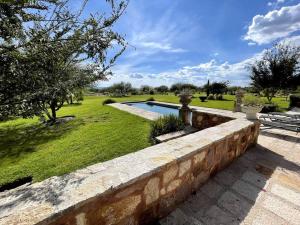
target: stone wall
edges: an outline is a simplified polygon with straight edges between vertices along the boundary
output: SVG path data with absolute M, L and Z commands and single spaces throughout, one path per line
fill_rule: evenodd
M 0 195 L 0 224 L 21 225 L 37 224 L 42 225 L 128 225 L 148 225 L 169 214 L 175 207 L 198 189 L 211 176 L 221 170 L 242 154 L 251 146 L 256 144 L 259 131 L 259 123 L 242 119 L 235 119 L 217 126 L 213 127 L 176 139 L 163 143 L 102 163 L 85 168 L 64 176 L 51 178 L 39 183 L 17 189 Z
M 221 115 L 210 113 L 194 110 L 193 109 L 192 116 L 192 126 L 200 130 L 215 126 L 229 121 L 233 119 L 233 118 L 228 117 Z

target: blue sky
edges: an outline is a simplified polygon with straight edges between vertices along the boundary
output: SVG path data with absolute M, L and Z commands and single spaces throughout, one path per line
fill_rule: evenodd
M 270 47 L 275 41 L 290 41 L 300 44 L 300 0 L 193 0 L 131 0 L 125 14 L 118 22 L 114 29 L 125 36 L 130 45 L 112 69 L 114 74 L 108 82 L 100 82 L 98 86 L 105 86 L 122 81 L 127 81 L 138 87 L 144 84 L 155 86 L 164 84 L 169 86 L 176 82 L 187 82 L 199 85 L 206 83 L 208 79 L 215 81 L 229 80 L 230 84 L 243 86 L 249 84 L 249 73 L 246 68 L 247 65 L 260 56 L 264 49 Z M 102 10 L 104 0 L 90 0 L 84 13 L 92 13 Z

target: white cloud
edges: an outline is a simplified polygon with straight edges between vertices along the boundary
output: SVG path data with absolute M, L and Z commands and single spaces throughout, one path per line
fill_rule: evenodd
M 268 2 L 267 5 L 271 7 L 277 8 L 279 5 L 285 3 L 285 0 L 277 0 L 273 2 Z
M 137 73 L 132 73 L 134 74 L 130 74 L 129 77 L 135 79 L 142 79 L 143 78 L 143 74 Z
M 253 42 L 260 44 L 266 44 L 279 39 L 287 37 L 296 31 L 300 30 L 300 4 L 297 5 L 284 7 L 278 10 L 274 10 L 269 12 L 265 15 L 257 15 L 253 18 L 252 23 L 248 28 L 248 31 L 244 39 Z
M 137 44 L 139 45 L 137 46 L 141 46 L 141 47 L 150 49 L 155 50 L 167 52 L 174 53 L 186 52 L 184 51 L 187 51 L 181 48 L 173 48 L 170 43 L 164 42 L 165 43 L 151 42 L 141 42 Z
M 187 49 L 182 48 L 179 44 L 183 39 L 182 35 L 185 34 L 184 31 L 186 27 L 184 22 L 174 22 L 175 10 L 175 3 L 167 9 L 162 16 L 155 19 L 150 20 L 142 14 L 139 9 L 139 8 L 143 6 L 136 6 L 135 4 L 131 4 L 130 7 L 129 15 L 126 15 L 129 21 L 133 21 L 128 25 L 131 29 L 128 33 L 127 41 L 135 48 L 129 48 L 126 52 L 127 56 L 131 58 L 138 56 L 151 56 L 156 54 L 165 53 L 182 53 L 187 51 Z
M 122 81 L 131 82 L 134 86 L 138 87 L 145 84 L 155 86 L 162 85 L 162 84 L 170 86 L 172 84 L 178 82 L 185 82 L 192 83 L 198 85 L 202 85 L 206 83 L 208 79 L 211 81 L 229 81 L 231 85 L 236 85 L 245 86 L 249 84 L 249 72 L 247 68 L 248 65 L 254 62 L 257 58 L 261 57 L 262 53 L 259 53 L 250 58 L 244 60 L 240 62 L 234 63 L 224 62 L 220 62 L 214 59 L 207 62 L 201 63 L 197 65 L 191 66 L 184 66 L 176 70 L 172 70 L 158 73 L 149 73 L 145 72 L 133 73 L 132 70 L 137 69 L 126 65 L 116 67 L 113 71 L 115 75 L 112 78 L 108 83 L 101 83 L 106 86 L 116 82 Z
M 289 43 L 293 45 L 300 46 L 300 35 L 296 35 L 298 36 L 294 36 L 287 38 L 286 37 L 283 41 L 282 39 L 282 42 L 287 43 Z
M 249 42 L 248 45 L 251 46 L 255 46 L 257 44 L 254 42 Z

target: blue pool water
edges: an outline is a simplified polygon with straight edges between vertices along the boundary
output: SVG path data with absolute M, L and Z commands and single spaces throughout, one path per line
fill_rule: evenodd
M 144 109 L 144 110 L 154 112 L 159 113 L 163 115 L 168 115 L 172 114 L 177 115 L 179 114 L 179 110 L 175 108 L 172 108 L 164 106 L 156 105 L 152 104 L 148 104 L 145 102 L 138 102 L 136 103 L 125 103 L 128 105 L 139 108 Z

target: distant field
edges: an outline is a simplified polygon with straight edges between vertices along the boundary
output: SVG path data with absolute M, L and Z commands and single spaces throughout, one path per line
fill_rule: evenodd
M 221 109 L 229 110 L 233 110 L 235 97 L 234 95 L 224 95 L 224 100 L 209 100 L 205 102 L 201 102 L 198 97 L 202 94 L 195 94 L 193 99 L 192 100 L 191 105 L 205 107 Z M 171 93 L 167 95 L 139 95 L 127 97 L 113 98 L 115 100 L 119 102 L 125 101 L 142 100 L 149 99 L 147 98 L 153 97 L 155 100 L 160 101 L 174 103 L 179 103 L 179 97 Z M 286 111 L 289 105 L 289 102 L 283 97 L 276 97 L 271 100 L 275 103 L 279 105 L 280 111 Z M 262 99 L 266 100 L 266 97 Z M 112 98 L 110 97 L 105 97 L 108 98 Z
M 72 115 L 76 116 L 75 120 L 59 126 L 47 127 L 39 123 L 37 118 L 31 119 L 19 119 L 0 123 L 0 185 L 27 176 L 32 176 L 34 182 L 39 181 L 55 175 L 61 175 L 92 164 L 104 161 L 142 149 L 150 145 L 148 138 L 150 131 L 150 121 L 107 106 L 102 106 L 102 101 L 111 97 L 101 96 L 87 96 L 81 105 L 67 105 L 58 112 L 58 116 Z M 233 108 L 235 96 L 225 95 L 223 101 L 212 100 L 202 103 L 199 99 L 197 94 L 190 105 L 230 110 L 234 109 Z M 168 95 L 142 95 L 118 98 L 114 98 L 117 102 L 140 100 L 145 100 L 151 97 L 158 101 L 174 103 L 179 103 L 179 98 L 173 94 Z M 283 111 L 288 107 L 288 102 L 283 98 L 274 98 L 274 101 L 280 106 Z

